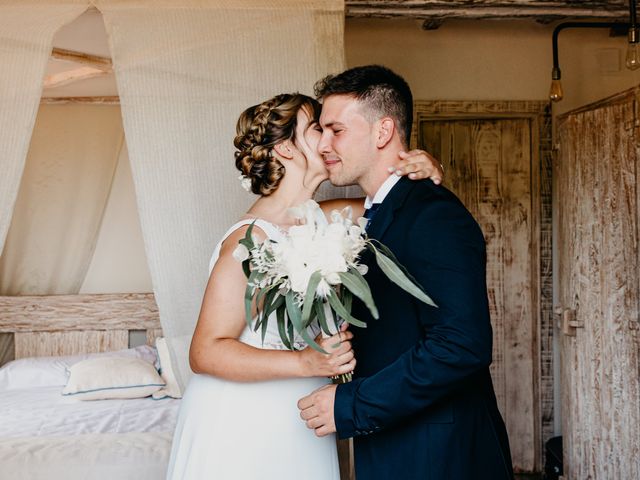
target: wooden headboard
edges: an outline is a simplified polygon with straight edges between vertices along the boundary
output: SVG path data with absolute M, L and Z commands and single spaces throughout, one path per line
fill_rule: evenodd
M 157 306 L 152 293 L 128 294 L 90 294 L 68 295 L 26 296 L 0 296 L 0 333 L 12 333 L 14 337 L 15 359 L 33 356 L 68 355 L 109 351 L 129 348 L 129 331 L 146 331 L 147 344 L 153 344 L 156 337 L 162 335 Z

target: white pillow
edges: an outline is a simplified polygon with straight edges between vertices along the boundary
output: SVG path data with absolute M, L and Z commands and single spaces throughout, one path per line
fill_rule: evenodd
M 44 357 L 32 357 L 20 359 L 9 362 L 0 368 L 0 390 L 7 389 L 11 390 L 37 387 L 64 386 L 68 379 L 68 371 L 72 365 L 89 358 L 97 358 L 107 356 L 112 356 L 142 359 L 152 364 L 156 364 L 158 360 L 156 349 L 151 346 L 144 345 L 133 348 L 118 351 L 66 356 Z
M 61 393 L 65 395 L 71 395 L 81 400 L 92 400 L 122 398 L 139 398 L 148 396 L 166 385 L 153 365 L 143 360 L 135 358 L 111 357 L 101 357 L 84 360 L 73 365 L 70 369 L 69 381 Z
M 158 337 L 156 340 L 156 348 L 160 365 L 160 374 L 166 385 L 166 386 L 157 391 L 152 395 L 154 399 L 160 399 L 170 397 L 178 399 L 183 397 L 182 396 L 180 388 L 173 371 L 170 355 L 165 337 Z

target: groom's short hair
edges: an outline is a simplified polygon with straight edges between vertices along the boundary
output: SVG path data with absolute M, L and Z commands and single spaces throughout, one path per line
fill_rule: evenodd
M 317 98 L 322 99 L 332 95 L 350 95 L 360 101 L 375 118 L 369 120 L 376 120 L 384 116 L 390 116 L 395 120 L 397 129 L 401 139 L 409 146 L 413 117 L 413 98 L 409 85 L 402 77 L 386 67 L 378 65 L 369 65 L 351 68 L 337 75 L 329 75 L 317 82 L 314 89 Z

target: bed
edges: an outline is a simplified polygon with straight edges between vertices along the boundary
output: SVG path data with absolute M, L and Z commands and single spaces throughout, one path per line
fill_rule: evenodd
M 153 294 L 109 294 L 95 295 L 0 297 L 0 332 L 13 334 L 16 361 L 0 368 L 0 411 L 0 479 L 164 479 L 180 400 L 167 397 L 159 399 L 145 398 L 83 401 L 71 395 L 62 395 L 57 375 L 61 368 L 67 368 L 82 359 L 120 356 L 139 359 L 158 365 L 154 348 L 143 345 L 129 349 L 131 334 L 141 337 L 151 346 L 162 333 Z

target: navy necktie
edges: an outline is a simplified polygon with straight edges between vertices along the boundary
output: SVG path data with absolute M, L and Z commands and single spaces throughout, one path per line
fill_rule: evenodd
M 379 208 L 381 204 L 382 203 L 373 203 L 370 208 L 366 209 L 365 210 L 363 217 L 369 220 L 368 221 L 366 225 L 365 230 L 367 230 L 375 214 Z

